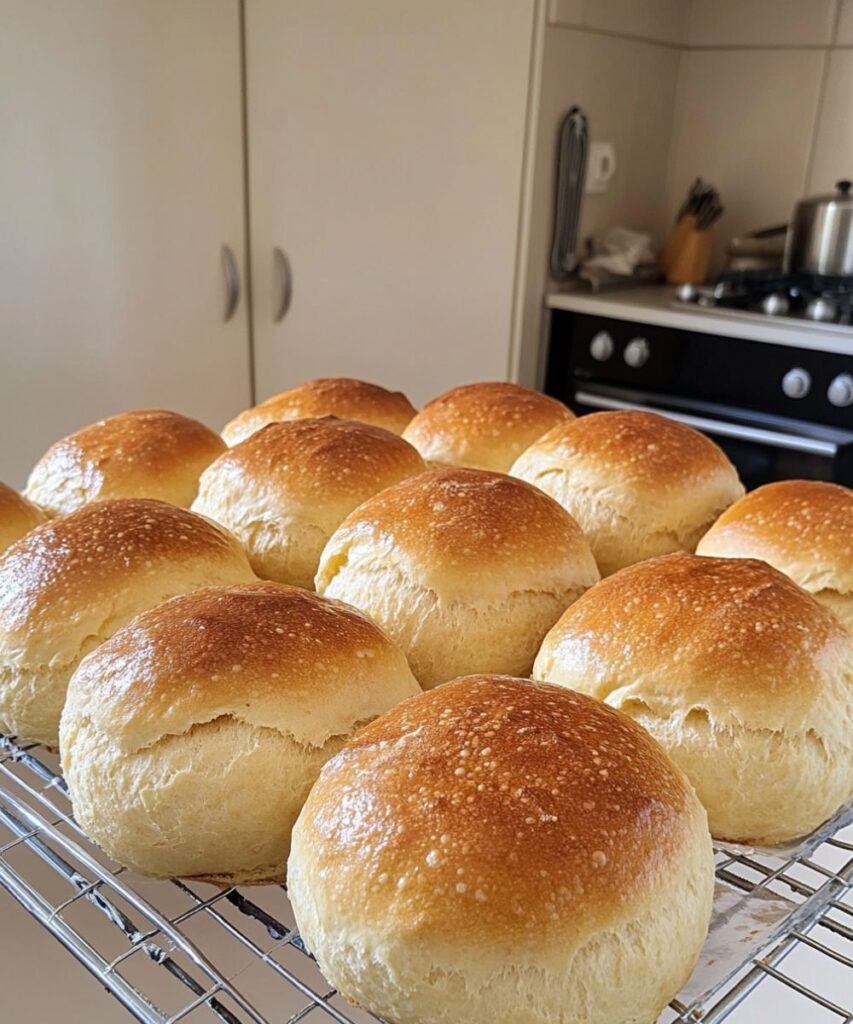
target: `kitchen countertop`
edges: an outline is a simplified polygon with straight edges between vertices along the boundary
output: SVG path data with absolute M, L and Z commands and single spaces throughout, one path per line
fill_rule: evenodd
M 788 345 L 792 347 L 853 355 L 853 327 L 800 320 L 773 318 L 763 314 L 721 309 L 708 310 L 695 305 L 678 303 L 674 298 L 674 287 L 665 285 L 653 285 L 601 293 L 582 291 L 551 292 L 546 297 L 546 306 L 551 309 L 564 310 L 661 326 L 743 338 L 754 341 Z

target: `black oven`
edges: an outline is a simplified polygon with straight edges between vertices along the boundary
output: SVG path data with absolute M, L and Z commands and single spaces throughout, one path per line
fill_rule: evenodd
M 602 410 L 640 408 L 656 411 L 700 430 L 712 437 L 729 455 L 748 489 L 781 478 L 807 478 L 829 480 L 853 486 L 853 405 L 836 404 L 839 398 L 843 401 L 848 380 L 853 388 L 853 332 L 849 354 L 803 348 L 557 310 L 553 312 L 545 391 L 567 403 L 578 413 Z

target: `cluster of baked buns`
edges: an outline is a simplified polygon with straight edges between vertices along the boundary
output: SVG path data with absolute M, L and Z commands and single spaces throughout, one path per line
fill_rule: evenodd
M 232 884 L 287 882 L 300 932 L 330 981 L 348 998 L 394 1024 L 651 1022 L 686 981 L 706 936 L 715 884 L 711 838 L 773 844 L 808 834 L 853 798 L 853 491 L 833 484 L 792 480 L 745 493 L 732 464 L 708 437 L 648 411 L 613 411 L 576 418 L 563 404 L 516 384 L 486 383 L 458 387 L 416 411 L 404 396 L 357 380 L 309 381 L 239 415 L 219 436 L 194 420 L 162 410 L 126 413 L 98 422 L 54 444 L 34 468 L 24 496 L 0 489 L 0 730 L 59 749 L 77 822 L 112 858 L 144 875 Z

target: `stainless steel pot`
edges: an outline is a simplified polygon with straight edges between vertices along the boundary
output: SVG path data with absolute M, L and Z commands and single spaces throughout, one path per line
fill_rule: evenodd
M 806 198 L 797 204 L 788 230 L 785 252 L 785 271 L 791 273 L 801 272 L 825 275 L 853 275 L 853 199 L 850 180 L 838 181 L 835 194 Z

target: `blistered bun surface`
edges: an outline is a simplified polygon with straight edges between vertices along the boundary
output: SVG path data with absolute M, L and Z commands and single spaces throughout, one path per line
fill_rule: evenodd
M 322 764 L 357 728 L 419 689 L 402 654 L 371 620 L 357 611 L 301 590 L 271 582 L 205 589 L 170 601 L 137 617 L 82 662 L 71 680 L 61 727 L 62 758 L 77 821 L 115 859 L 144 874 L 160 877 L 192 876 L 229 883 L 283 880 L 292 824 Z
M 556 502 L 532 486 L 504 475 L 469 469 L 433 470 L 385 489 L 355 510 L 332 535 L 323 553 L 315 582 L 318 591 L 351 603 L 370 614 L 403 648 L 421 685 L 430 686 L 472 671 L 498 671 L 528 674 L 541 638 L 572 600 L 599 578 L 589 546 L 576 523 Z
M 604 580 L 571 607 L 549 633 L 536 660 L 534 676 L 589 694 L 631 715 L 654 735 L 690 778 L 707 809 L 713 835 L 732 840 L 778 842 L 811 832 L 853 794 L 853 640 L 834 616 L 786 577 L 763 562 L 743 559 L 719 559 L 677 554 L 641 563 Z
M 760 559 L 782 571 L 838 615 L 849 629 L 853 632 L 853 490 L 833 483 L 805 480 L 790 480 L 768 484 L 749 493 L 724 512 L 697 546 L 697 553 L 702 555 Z
M 562 403 L 535 390 L 510 382 L 483 382 L 457 387 L 430 401 L 408 424 L 402 436 L 416 447 L 426 461 L 435 465 L 451 465 L 503 472 L 508 472 L 516 458 L 531 444 L 550 429 L 573 418 L 571 411 Z
M 242 547 L 231 535 L 202 517 L 167 503 L 146 499 L 123 499 L 94 503 L 39 526 L 10 547 L 0 560 L 0 722 L 6 731 L 56 747 L 59 718 L 68 681 L 81 658 L 138 613 L 176 595 L 211 584 L 245 582 L 255 578 Z
M 350 1000 L 395 1024 L 492 1024 L 496 1021 L 565 1022 L 567 1009 L 589 1024 L 652 1020 L 688 977 L 707 930 L 713 889 L 713 864 L 705 814 L 688 782 L 645 731 L 605 705 L 560 688 L 507 677 L 477 676 L 459 679 L 401 704 L 362 732 L 325 766 L 295 827 L 289 867 L 289 890 L 300 933 L 330 982 Z
M 510 473 L 538 486 L 560 502 L 576 519 L 588 537 L 603 576 L 650 557 L 681 550 L 693 551 L 698 541 L 721 512 L 744 493 L 736 471 L 722 450 L 703 434 L 657 414 L 639 411 L 615 411 L 588 414 L 550 431 L 519 456 Z
M 198 421 L 173 412 L 158 410 L 142 410 L 122 413 L 94 423 L 53 444 L 32 470 L 26 489 L 26 496 L 52 514 L 66 514 L 85 504 L 100 500 L 135 497 L 155 498 L 188 508 L 195 496 L 201 471 L 226 447 L 219 436 Z
M 264 578 L 311 588 L 322 551 L 334 529 L 361 503 L 385 487 L 424 471 L 424 462 L 412 446 L 385 429 L 358 422 L 328 417 L 268 424 L 219 457 L 203 474 L 193 509 L 222 523 L 246 544 L 254 570 Z
M 6 484 L 0 482 L 0 555 L 4 552 L 12 543 L 37 526 L 44 522 L 46 517 L 42 510 Z
M 318 378 L 272 396 L 258 405 L 243 412 L 225 426 L 221 434 L 228 445 L 235 445 L 270 422 L 322 417 L 330 415 L 371 424 L 400 435 L 416 411 L 404 394 L 388 390 L 375 384 L 349 378 Z

